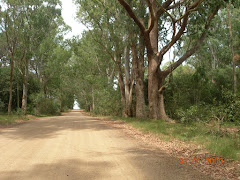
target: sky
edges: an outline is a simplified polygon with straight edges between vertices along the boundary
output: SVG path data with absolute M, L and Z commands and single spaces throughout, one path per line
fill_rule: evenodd
M 72 32 L 70 32 L 64 37 L 66 38 L 70 38 L 74 35 L 79 35 L 84 31 L 82 30 L 86 30 L 86 27 L 76 20 L 75 16 L 76 16 L 77 7 L 76 6 L 73 2 L 72 0 L 61 0 L 62 2 L 62 16 L 66 24 L 70 26 L 72 28 Z

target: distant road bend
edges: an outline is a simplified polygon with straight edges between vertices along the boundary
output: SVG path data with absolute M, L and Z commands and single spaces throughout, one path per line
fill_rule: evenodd
M 106 180 L 111 179 L 115 180 L 119 179 L 124 180 L 130 179 L 143 180 L 182 180 L 211 179 L 186 165 L 180 165 L 177 158 L 171 157 L 162 152 L 148 150 L 148 147 L 139 142 L 135 139 L 127 136 L 121 130 L 112 127 L 97 119 L 92 117 L 85 116 L 79 111 L 75 110 L 62 116 L 41 118 L 37 120 L 30 121 L 21 125 L 6 129 L 0 130 L 0 180 L 81 180 L 101 179 Z

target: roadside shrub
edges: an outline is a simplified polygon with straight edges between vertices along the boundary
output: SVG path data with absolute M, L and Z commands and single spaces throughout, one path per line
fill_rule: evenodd
M 37 111 L 41 114 L 50 115 L 56 115 L 60 114 L 59 106 L 54 100 L 49 98 L 44 98 L 46 99 L 41 99 L 38 103 L 36 109 L 37 107 Z
M 238 94 L 234 94 L 230 91 L 223 91 L 223 101 L 221 105 L 221 112 L 226 115 L 225 120 L 226 121 L 238 123 L 240 123 L 240 110 L 239 112 L 240 106 L 240 95 Z
M 181 108 L 177 110 L 176 111 L 176 116 L 179 121 L 183 123 L 199 122 L 202 121 L 207 122 L 211 120 L 211 114 L 212 114 L 210 106 L 205 104 L 202 104 L 198 105 L 194 105 L 187 109 L 183 109 Z
M 60 114 L 60 104 L 56 99 L 48 98 L 44 97 L 44 94 L 42 93 L 34 93 L 36 94 L 31 94 L 30 98 L 33 103 L 30 105 L 32 106 L 28 108 L 33 110 L 31 111 L 35 114 L 53 115 L 57 115 Z
M 4 107 L 4 102 L 1 101 L 1 98 L 0 100 L 0 112 L 3 112 L 5 105 Z

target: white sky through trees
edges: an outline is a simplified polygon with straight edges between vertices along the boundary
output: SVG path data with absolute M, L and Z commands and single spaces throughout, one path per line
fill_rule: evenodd
M 75 4 L 74 4 L 72 0 L 61 0 L 62 2 L 62 16 L 66 24 L 70 26 L 72 28 L 72 32 L 70 32 L 67 34 L 66 34 L 65 38 L 70 38 L 75 35 L 81 35 L 81 33 L 87 28 L 75 19 L 76 15 L 77 8 Z
M 81 35 L 82 31 L 86 29 L 84 25 L 77 21 L 75 17 L 76 17 L 76 13 L 77 9 L 76 5 L 71 1 L 73 0 L 61 0 L 62 2 L 62 16 L 66 24 L 68 25 L 73 29 L 69 33 L 65 35 L 65 38 L 70 38 L 75 35 Z M 75 100 L 73 109 L 79 109 L 79 106 L 76 100 Z

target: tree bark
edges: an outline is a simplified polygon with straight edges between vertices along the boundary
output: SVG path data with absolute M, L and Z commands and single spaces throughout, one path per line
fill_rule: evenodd
M 28 66 L 29 60 L 26 60 L 25 68 L 24 73 L 23 88 L 22 104 L 22 112 L 25 116 L 26 115 L 27 109 L 27 100 L 28 84 Z
M 148 69 L 149 74 L 148 75 L 148 91 L 149 109 L 149 117 L 152 119 L 157 119 L 159 118 L 158 109 L 159 96 L 158 95 L 158 85 L 159 79 L 158 74 L 159 70 L 158 68 L 156 69 L 157 64 L 156 63 L 157 56 L 153 55 L 152 56 L 154 57 L 150 58 Z
M 13 68 L 14 64 L 13 57 L 10 61 L 10 67 L 11 65 L 10 69 L 11 67 L 10 74 L 10 78 L 9 85 L 10 83 L 9 88 L 9 98 L 8 111 L 9 116 L 11 114 L 12 100 L 12 94 L 13 80 Z
M 19 90 L 19 80 L 17 80 L 17 112 L 19 112 L 20 107 L 20 103 Z
M 134 81 L 133 76 L 133 69 L 131 73 L 130 72 L 130 57 L 129 53 L 130 49 L 129 46 L 126 46 L 125 49 L 125 53 L 124 51 L 125 57 L 124 56 L 125 62 L 125 112 L 126 110 L 125 114 L 126 116 L 131 117 L 133 116 L 132 102 L 133 90 L 133 85 Z
M 161 119 L 166 120 L 164 121 L 172 122 L 172 121 L 168 116 L 165 111 L 164 98 L 164 91 L 165 89 L 164 84 L 165 78 L 164 74 L 159 73 L 161 74 L 159 76 L 162 78 L 159 78 L 159 89 L 158 91 L 159 95 L 158 93 L 159 102 L 158 106 L 159 110 L 159 114 L 158 118 Z
M 94 91 L 92 86 L 92 110 L 94 113 L 95 109 L 95 104 Z
M 236 67 L 234 59 L 234 52 L 233 39 L 232 28 L 231 21 L 230 12 L 229 5 L 227 2 L 228 21 L 229 21 L 229 29 L 231 44 L 232 59 L 233 67 L 233 76 L 234 86 L 233 90 L 235 94 L 237 91 L 237 80 L 236 71 Z
M 118 55 L 117 59 L 117 63 L 116 63 L 118 71 L 118 75 L 119 75 L 118 79 L 119 89 L 120 87 L 121 98 L 122 114 L 123 118 L 124 117 L 128 116 L 126 115 L 125 104 L 125 89 L 123 77 L 122 72 L 121 65 L 120 67 L 121 61 L 121 55 Z
M 149 110 L 149 117 L 152 119 L 159 119 L 159 96 L 158 92 L 159 86 L 159 79 L 160 69 L 158 65 L 159 63 L 159 57 L 157 56 L 158 52 L 158 23 L 157 19 L 151 16 L 156 15 L 157 10 L 157 6 L 153 4 L 153 12 L 154 14 L 150 16 L 149 23 L 150 25 L 153 18 L 155 19 L 153 28 L 149 35 L 149 37 L 150 43 L 146 44 L 147 45 L 148 63 L 148 90 Z M 148 36 L 147 38 L 145 33 L 145 41 L 148 41 Z
M 145 48 L 142 36 L 140 36 L 139 45 L 139 52 L 140 50 L 139 58 L 137 54 L 136 44 L 133 42 L 131 46 L 132 55 L 133 59 L 133 71 L 135 72 L 136 86 L 136 117 L 138 118 L 142 118 L 146 117 L 145 107 L 144 88 L 144 54 Z

